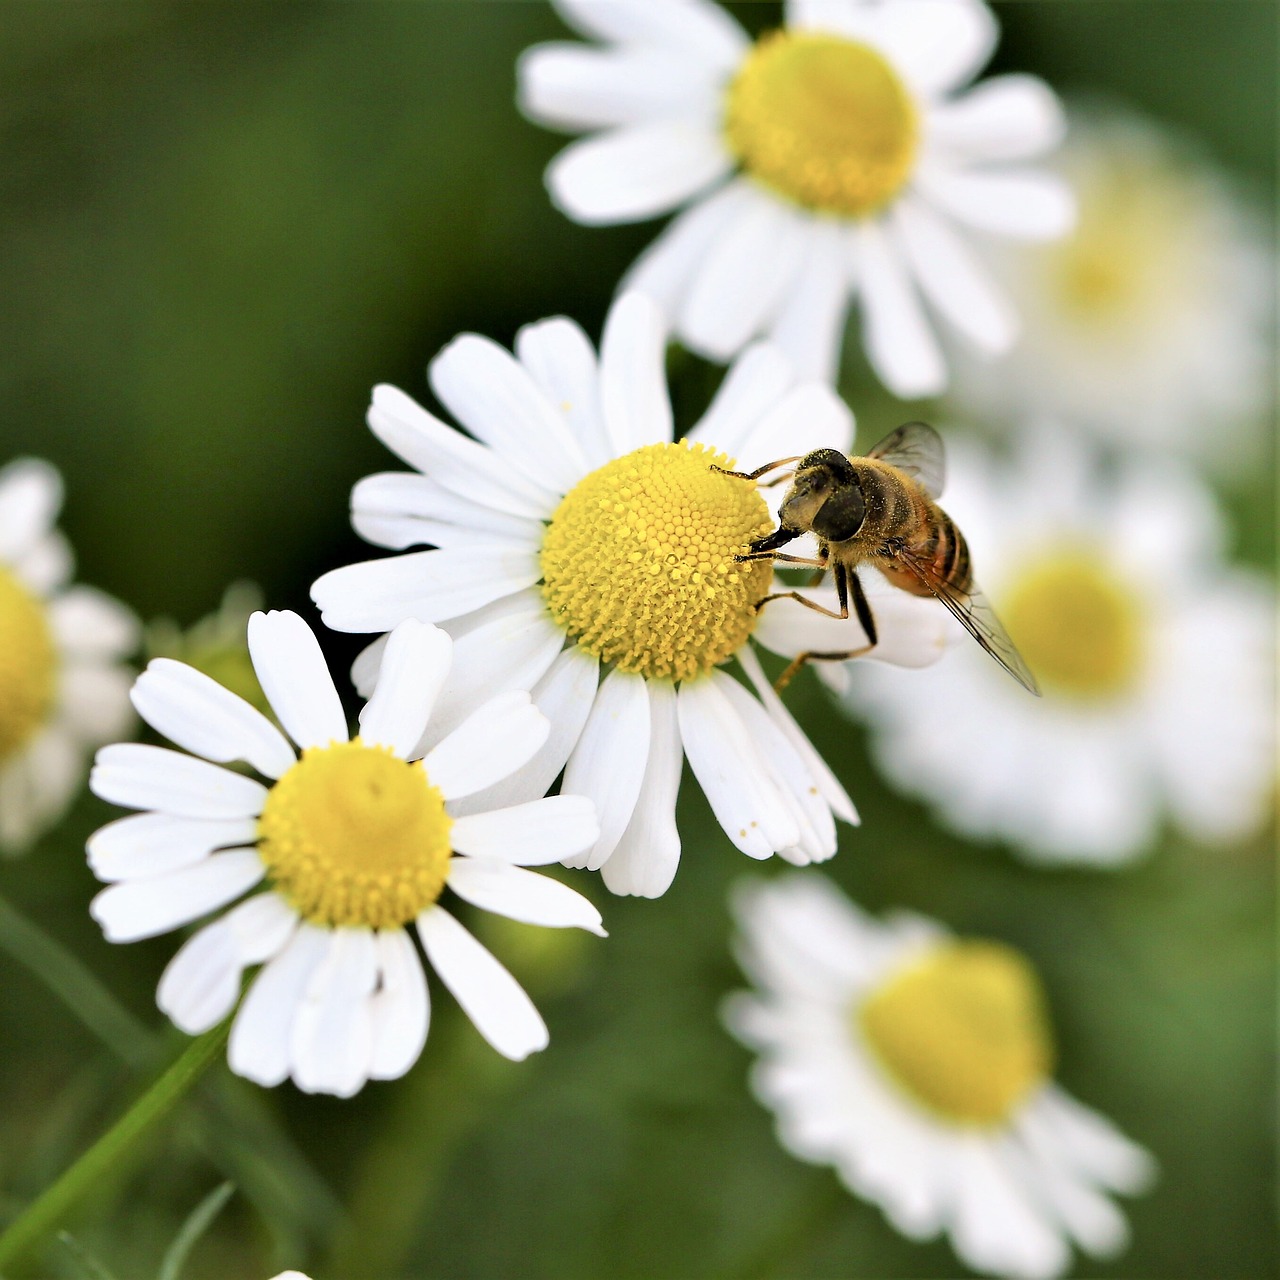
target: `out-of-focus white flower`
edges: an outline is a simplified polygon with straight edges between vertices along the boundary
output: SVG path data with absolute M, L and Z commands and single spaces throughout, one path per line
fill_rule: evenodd
M 524 692 L 499 693 L 462 721 L 419 760 L 415 750 L 434 707 L 447 693 L 453 646 L 449 635 L 428 624 L 406 621 L 390 635 L 377 685 L 361 713 L 359 736 L 349 739 L 344 713 L 315 636 L 296 613 L 274 612 L 251 617 L 247 636 L 256 673 L 273 711 L 302 754 L 260 712 L 201 672 L 171 659 L 154 659 L 133 687 L 132 698 L 143 719 L 196 757 L 153 746 L 122 744 L 101 749 L 90 779 L 95 794 L 141 813 L 107 824 L 87 842 L 90 866 L 108 884 L 90 908 L 110 941 L 128 942 L 165 933 L 226 907 L 266 879 L 270 888 L 240 902 L 186 940 L 166 969 L 158 988 L 158 1004 L 184 1032 L 195 1035 L 216 1026 L 235 1008 L 246 968 L 261 964 L 230 1030 L 229 1059 L 233 1071 L 268 1087 L 291 1077 L 302 1090 L 350 1096 L 368 1080 L 397 1078 L 415 1062 L 426 1039 L 430 1011 L 426 978 L 408 929 L 413 925 L 431 966 L 493 1048 L 515 1060 L 546 1046 L 548 1033 L 538 1012 L 512 977 L 438 901 L 446 887 L 475 906 L 533 924 L 602 931 L 598 911 L 573 889 L 528 871 L 588 847 L 599 833 L 591 802 L 570 794 L 457 815 L 455 804 L 504 778 L 542 748 L 551 727 Z M 246 761 L 269 783 L 218 766 L 231 761 Z
M 127 695 L 133 674 L 121 662 L 138 647 L 139 627 L 134 615 L 117 601 L 92 587 L 67 585 L 74 569 L 71 548 L 55 526 L 63 495 L 61 477 L 48 463 L 22 458 L 0 469 L 0 849 L 18 852 L 59 819 L 83 783 L 87 756 L 97 745 L 126 734 L 134 720 Z
M 832 1166 L 848 1190 L 881 1206 L 894 1228 L 918 1241 L 946 1232 L 959 1258 L 976 1270 L 1023 1280 L 1047 1280 L 1067 1270 L 1072 1242 L 1091 1255 L 1112 1256 L 1128 1243 L 1127 1223 L 1107 1192 L 1135 1193 L 1151 1181 L 1155 1167 L 1149 1155 L 1052 1081 L 1052 1039 L 1039 980 L 1024 956 L 997 942 L 954 938 L 935 922 L 903 913 L 879 922 L 860 911 L 818 872 L 744 885 L 734 897 L 740 963 L 757 990 L 728 998 L 724 1020 L 737 1038 L 760 1054 L 750 1079 L 757 1098 L 775 1114 L 779 1142 L 802 1160 Z
M 788 0 L 785 27 L 752 43 L 730 15 L 708 0 L 554 0 L 565 21 L 601 46 L 554 42 L 529 49 L 519 63 L 520 101 L 527 116 L 553 127 L 593 133 L 560 152 L 546 173 L 553 201 L 573 219 L 594 225 L 640 221 L 687 206 L 636 264 L 624 283 L 658 298 L 685 345 L 714 359 L 727 360 L 756 335 L 766 334 L 784 348 L 807 377 L 834 378 L 849 303 L 859 301 L 866 353 L 886 387 L 905 399 L 936 394 L 948 373 L 925 304 L 976 347 L 992 355 L 1006 350 L 1017 336 L 1016 312 L 976 259 L 967 240 L 972 233 L 1037 240 L 1059 237 L 1072 224 L 1073 204 L 1062 181 L 1025 164 L 1056 146 L 1064 126 L 1056 96 L 1034 76 L 1006 75 L 966 88 L 996 48 L 997 22 L 981 0 Z
M 958 644 L 937 667 L 904 679 L 891 669 L 870 680 L 854 666 L 848 705 L 869 719 L 877 760 L 902 788 L 930 800 L 944 819 L 967 835 L 1003 837 L 1033 861 L 1119 863 L 1148 847 L 1165 813 L 1193 837 L 1214 840 L 1240 838 L 1264 819 L 1274 776 L 1274 596 L 1259 577 L 1224 564 L 1222 521 L 1211 494 L 1193 473 L 1166 458 L 1134 454 L 1104 473 L 1094 452 L 1078 436 L 1047 428 L 1025 435 L 1007 466 L 977 447 L 952 446 L 948 508 L 970 540 L 984 589 L 1044 689 L 1043 699 L 1030 698 L 971 643 Z
M 1051 246 L 1000 246 L 992 263 L 1023 318 L 1023 335 L 1014 354 L 997 365 L 963 358 L 957 362 L 954 402 L 974 416 L 1015 423 L 1041 415 L 1060 416 L 1112 442 L 1193 451 L 1225 468 L 1257 461 L 1273 385 L 1275 259 L 1259 221 L 1216 172 L 1151 123 L 1127 114 L 1085 110 L 1072 115 L 1071 133 L 1058 165 L 1080 200 L 1075 233 Z

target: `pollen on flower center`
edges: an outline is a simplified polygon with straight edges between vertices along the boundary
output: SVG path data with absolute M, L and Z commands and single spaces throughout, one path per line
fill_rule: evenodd
M 910 95 L 894 68 L 877 51 L 862 43 L 827 34 L 781 31 L 762 36 L 727 89 L 723 132 L 729 148 L 752 176 L 800 205 L 822 211 L 858 217 L 875 211 L 899 191 L 912 170 L 918 139 L 917 114 Z
M 441 792 L 430 783 L 421 762 L 406 763 L 386 748 L 366 745 L 359 739 L 306 750 L 270 791 L 259 821 L 259 852 L 277 889 L 305 919 L 320 925 L 386 928 L 404 925 L 437 900 L 445 885 L 451 853 L 449 819 Z
M 772 527 L 768 511 L 755 486 L 710 470 L 712 463 L 730 469 L 733 461 L 707 446 L 680 443 L 647 445 L 604 465 L 581 480 L 560 503 L 545 533 L 541 554 L 543 592 L 552 617 L 582 649 L 624 670 L 653 678 L 686 680 L 724 661 L 744 643 L 756 623 L 755 605 L 767 593 L 773 572 L 768 562 L 737 563 L 733 558 Z
M 1098 553 L 1085 549 L 1068 549 L 1028 565 L 1004 592 L 1000 612 L 1010 635 L 1047 691 L 1082 699 L 1099 699 L 1116 696 L 1129 688 L 1140 670 L 1143 654 L 1143 630 L 1141 613 L 1133 593 Z
M 964 940 L 944 943 L 895 973 L 854 1011 L 859 1030 L 877 1062 L 896 1085 L 939 1118 L 964 1126 L 994 1126 L 1003 1123 L 1032 1089 L 1050 1074 L 1052 1047 L 1039 981 L 1027 961 L 1014 950 L 997 943 Z
M 0 763 L 25 745 L 48 717 L 54 703 L 57 669 L 57 653 L 45 606 L 9 571 L 0 568 Z

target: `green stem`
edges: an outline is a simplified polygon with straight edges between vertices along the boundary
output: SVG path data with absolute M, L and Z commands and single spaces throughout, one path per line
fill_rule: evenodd
M 231 1027 L 229 1021 L 193 1040 L 123 1117 L 12 1222 L 0 1237 L 0 1272 L 54 1230 L 78 1202 L 109 1174 L 118 1174 L 121 1165 L 142 1137 L 184 1097 L 212 1061 L 220 1055 Z

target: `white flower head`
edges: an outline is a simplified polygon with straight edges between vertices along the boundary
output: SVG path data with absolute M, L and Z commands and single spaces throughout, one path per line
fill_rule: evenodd
M 1138 116 L 1096 108 L 1073 111 L 1071 134 L 1057 165 L 1078 195 L 1080 214 L 1074 233 L 1053 245 L 1002 245 L 991 264 L 1024 319 L 1024 333 L 1013 356 L 996 366 L 969 360 L 958 361 L 954 403 L 980 418 L 1015 423 L 1031 415 L 1060 416 L 1111 442 L 1168 448 L 1214 460 L 1221 470 L 1257 461 L 1271 396 L 1274 334 L 1271 312 L 1276 263 L 1259 220 L 1219 174 L 1171 135 Z
M 1118 864 L 1149 847 L 1165 814 L 1192 837 L 1214 841 L 1241 838 L 1265 819 L 1275 776 L 1274 709 L 1274 596 L 1260 578 L 1224 563 L 1222 520 L 1209 490 L 1191 471 L 1165 457 L 1132 454 L 1104 473 L 1097 455 L 1078 435 L 1047 427 L 1024 435 L 1006 464 L 976 446 L 951 448 L 948 508 L 962 526 L 982 568 L 982 585 L 1043 688 L 1043 699 L 1027 699 L 974 645 L 955 646 L 937 667 L 908 684 L 891 671 L 872 681 L 851 670 L 849 706 L 873 725 L 873 754 L 898 785 L 931 801 L 941 816 L 967 835 L 1003 837 L 1033 861 Z
M 0 849 L 18 852 L 59 819 L 83 783 L 88 753 L 100 744 L 126 734 L 134 720 L 127 696 L 132 674 L 121 662 L 137 648 L 140 631 L 135 615 L 104 593 L 83 585 L 68 586 L 74 568 L 71 548 L 55 526 L 64 493 L 58 471 L 43 461 L 22 458 L 0 469 Z
M 879 922 L 863 913 L 820 874 L 810 873 L 742 886 L 733 901 L 740 962 L 756 990 L 733 995 L 725 1004 L 725 1021 L 735 1037 L 760 1054 L 750 1077 L 754 1094 L 774 1113 L 780 1144 L 802 1160 L 832 1166 L 849 1191 L 880 1206 L 896 1230 L 917 1241 L 947 1233 L 958 1256 L 972 1269 L 1018 1280 L 1049 1280 L 1068 1269 L 1071 1242 L 1090 1254 L 1111 1257 L 1127 1245 L 1128 1224 L 1107 1193 L 1140 1191 L 1154 1176 L 1154 1161 L 1103 1117 L 1075 1100 L 1052 1081 L 1052 1039 L 1039 980 L 1024 956 L 1001 943 L 953 937 L 934 921 L 902 913 Z
M 594 799 L 602 831 L 594 846 L 568 864 L 600 869 L 611 891 L 657 897 L 672 883 L 681 849 L 673 811 L 685 756 L 729 839 L 752 858 L 778 853 L 799 864 L 830 857 L 836 850 L 835 817 L 857 821 L 849 798 L 766 682 L 748 639 L 791 657 L 803 650 L 856 650 L 867 643 L 855 617 L 838 623 L 784 599 L 755 610 L 773 582 L 768 563 L 738 563 L 749 541 L 774 527 L 768 506 L 755 485 L 712 468 L 757 465 L 823 445 L 848 450 L 853 416 L 825 384 L 798 382 L 791 362 L 773 346 L 755 346 L 730 370 L 708 412 L 683 440 L 674 441 L 660 316 L 647 297 L 624 294 L 610 312 L 598 357 L 580 328 L 561 317 L 525 327 L 513 355 L 478 335 L 461 335 L 432 362 L 429 373 L 434 393 L 475 439 L 466 438 L 390 386 L 376 388 L 368 421 L 373 432 L 421 474 L 382 474 L 362 480 L 352 493 L 353 523 L 366 540 L 395 549 L 428 543 L 437 548 L 348 566 L 321 576 L 312 590 L 327 625 L 343 631 L 382 631 L 409 616 L 441 623 L 456 637 L 460 675 L 429 733 L 445 732 L 483 690 L 528 689 L 553 723 L 552 735 L 532 761 L 485 797 L 501 804 L 542 794 L 564 768 L 563 788 Z M 904 597 L 879 610 L 877 658 L 916 666 L 938 658 L 947 632 L 932 604 Z M 377 641 L 355 664 L 358 688 L 376 672 L 381 644 Z M 758 698 L 721 668 L 736 657 Z
M 109 823 L 88 840 L 89 865 L 108 885 L 90 907 L 110 941 L 127 942 L 164 933 L 224 909 L 265 881 L 268 888 L 244 899 L 187 939 L 158 984 L 158 1004 L 180 1029 L 194 1036 L 216 1025 L 235 1009 L 245 969 L 262 964 L 235 1016 L 228 1053 L 232 1070 L 267 1087 L 291 1078 L 302 1090 L 350 1096 L 369 1080 L 399 1078 L 416 1060 L 428 1035 L 429 997 L 423 966 L 409 934 L 412 925 L 431 966 L 490 1045 L 518 1060 L 548 1043 L 544 1022 L 515 980 L 438 901 L 446 887 L 471 904 L 527 923 L 602 931 L 596 908 L 567 886 L 524 869 L 553 862 L 594 842 L 599 829 L 591 802 L 571 794 L 457 815 L 455 806 L 521 767 L 545 743 L 550 725 L 524 692 L 499 692 L 462 720 L 419 761 L 414 750 L 435 707 L 448 695 L 453 641 L 437 627 L 409 620 L 390 635 L 376 688 L 360 715 L 359 734 L 349 739 L 345 715 L 314 634 L 294 612 L 272 612 L 251 617 L 247 638 L 256 674 L 276 716 L 301 754 L 260 711 L 195 669 L 169 659 L 154 659 L 133 687 L 133 703 L 146 721 L 193 756 L 156 746 L 123 744 L 101 749 L 89 782 L 97 796 L 144 812 Z M 267 783 L 220 765 L 247 762 Z
M 980 0 L 788 0 L 785 27 L 752 43 L 735 21 L 711 0 L 554 0 L 565 21 L 601 46 L 554 42 L 527 50 L 519 66 L 520 102 L 528 117 L 558 128 L 595 131 L 561 151 L 546 172 L 553 201 L 579 223 L 608 224 L 647 219 L 687 206 L 633 267 L 623 285 L 647 292 L 663 305 L 681 341 L 700 354 L 725 361 L 757 335 L 768 335 L 785 349 L 804 374 L 829 380 L 836 374 L 847 307 L 857 299 L 867 357 L 886 386 L 903 399 L 934 395 L 946 386 L 947 368 L 925 305 L 988 357 L 1006 351 L 1018 334 L 1015 312 L 965 242 L 968 233 L 1052 240 L 1071 226 L 1074 204 L 1061 180 L 1024 164 L 1055 147 L 1064 129 L 1059 103 L 1042 81 L 1026 75 L 1004 75 L 966 89 L 996 47 L 997 21 Z

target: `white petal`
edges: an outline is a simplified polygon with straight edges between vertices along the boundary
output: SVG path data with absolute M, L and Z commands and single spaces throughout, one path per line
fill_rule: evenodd
M 248 622 L 248 644 L 253 665 L 264 694 L 284 729 L 300 748 L 348 741 L 347 721 L 316 635 L 300 616 L 290 611 L 255 612 Z
M 549 1039 L 545 1024 L 528 997 L 503 966 L 442 908 L 436 905 L 418 918 L 419 935 L 432 966 L 481 1034 L 498 1052 L 515 1061 L 545 1047 Z
M 45 461 L 32 458 L 21 458 L 9 463 L 0 470 L 0 560 L 11 563 L 24 557 L 52 528 L 62 504 L 63 492 L 61 477 L 55 468 Z
M 651 718 L 647 685 L 643 677 L 614 669 L 601 684 L 582 732 L 566 764 L 562 792 L 585 796 L 594 803 L 599 816 L 600 837 L 586 852 L 565 860 L 567 865 L 597 870 L 614 849 L 631 819 L 644 776 L 649 751 Z
M 665 373 L 666 330 L 659 310 L 647 296 L 626 292 L 615 301 L 606 320 L 601 346 L 600 379 L 603 416 L 615 457 L 647 444 L 670 441 L 673 433 L 672 414 Z
M 229 1041 L 228 1062 L 235 1073 L 266 1087 L 280 1084 L 289 1075 L 292 1028 L 312 972 L 327 952 L 330 931 L 302 922 L 283 950 L 262 969 L 253 982 L 235 1018 Z
M 678 331 L 687 345 L 712 359 L 726 360 L 768 325 L 801 269 L 814 221 L 764 192 L 752 189 L 742 211 L 726 226 L 698 267 L 678 314 Z
M 586 797 L 563 794 L 504 808 L 462 816 L 454 820 L 450 833 L 451 846 L 459 853 L 525 866 L 550 864 L 591 846 L 599 836 L 599 825 L 594 805 Z
M 406 618 L 435 622 L 457 617 L 536 583 L 542 577 L 535 550 L 466 546 L 409 553 L 380 560 L 359 562 L 324 573 L 312 586 L 311 593 L 326 626 L 336 630 L 358 632 L 388 630 Z
M 901 398 L 914 399 L 938 394 L 946 385 L 947 377 L 941 353 L 901 259 L 899 247 L 888 240 L 884 228 L 868 220 L 854 229 L 854 244 L 857 256 L 857 276 L 861 300 L 865 348 L 870 362 L 888 389 Z
M 89 586 L 74 585 L 49 603 L 49 619 L 61 655 L 79 657 L 122 658 L 133 652 L 138 644 L 141 629 L 136 614 L 107 594 Z
M 10 562 L 10 567 L 20 582 L 37 597 L 47 597 L 67 583 L 74 569 L 74 556 L 68 541 L 59 531 L 54 530 L 37 540 L 21 557 Z
M 546 740 L 550 730 L 549 720 L 533 705 L 528 692 L 516 690 L 502 693 L 485 703 L 427 754 L 422 761 L 428 777 L 447 800 L 472 794 L 507 776 L 526 762 Z
M 980 0 L 909 0 L 877 6 L 859 6 L 868 15 L 865 37 L 885 54 L 916 92 L 933 97 L 966 83 L 987 63 L 998 41 L 998 27 L 992 11 Z
M 708 444 L 720 449 L 736 460 L 742 444 L 752 427 L 785 393 L 795 381 L 795 371 L 791 360 L 779 347 L 766 341 L 748 346 L 727 371 L 707 411 L 686 437 L 691 440 Z
M 655 681 L 648 686 L 650 713 L 650 747 L 640 791 L 632 816 L 614 850 L 601 866 L 602 880 L 612 893 L 657 898 L 671 886 L 679 863 L 681 843 L 675 817 L 676 801 L 683 768 L 684 753 L 679 733 L 674 686 Z
M 296 755 L 286 740 L 261 712 L 202 672 L 169 658 L 154 658 L 134 684 L 131 699 L 139 714 L 156 730 L 182 748 L 220 764 L 243 759 L 268 778 L 278 778 L 296 762 Z
M 102 658 L 69 660 L 61 667 L 59 696 L 61 721 L 78 742 L 87 747 L 93 747 L 131 736 L 135 730 L 136 718 L 130 698 L 133 674 L 126 666 L 104 665 Z
M 734 845 L 753 858 L 767 858 L 779 849 L 796 844 L 800 836 L 799 828 L 770 777 L 767 766 L 719 683 L 730 678 L 714 670 L 707 678 L 682 683 L 678 696 L 679 725 L 686 755 L 716 817 Z
M 952 101 L 935 104 L 927 116 L 928 144 L 951 155 L 989 162 L 1031 158 L 1057 147 L 1066 132 L 1065 114 L 1057 96 L 1040 78 L 1020 73 L 991 77 Z
M 448 887 L 471 905 L 526 923 L 550 927 L 576 927 L 606 937 L 599 912 L 591 902 L 568 886 L 546 876 L 495 860 L 463 858 L 451 860 Z
M 367 700 L 373 693 L 376 686 L 382 658 L 389 637 L 388 633 L 377 638 L 360 651 L 352 665 L 350 676 L 353 685 L 359 695 Z
M 212 854 L 195 865 L 160 875 L 112 884 L 92 900 L 90 914 L 101 925 L 108 942 L 129 942 L 162 934 L 194 920 L 234 900 L 262 879 L 265 869 L 255 849 L 236 849 Z
M 86 844 L 89 865 L 99 879 L 107 882 L 153 876 L 196 863 L 218 848 L 251 845 L 257 837 L 257 821 L 251 817 L 217 820 L 177 817 L 161 813 L 142 813 L 115 820 L 93 833 Z
M 842 228 L 833 222 L 815 219 L 807 237 L 808 245 L 804 263 L 770 327 L 770 338 L 791 357 L 799 377 L 834 382 L 838 371 L 845 322 L 852 284 Z
M 1032 241 L 1058 239 L 1071 230 L 1075 221 L 1075 202 L 1067 185 L 1057 176 L 1042 172 L 1007 169 L 990 172 L 954 171 L 937 164 L 921 168 L 916 181 L 917 187 L 929 200 L 954 217 L 984 231 Z
M 369 1077 L 373 1041 L 370 1003 L 378 975 L 372 930 L 357 928 L 339 928 L 329 931 L 326 953 L 312 971 L 293 1023 L 290 1041 L 291 1076 L 302 1091 L 349 1097 L 359 1090 Z
M 89 781 L 90 789 L 102 799 L 128 808 L 145 809 L 194 818 L 234 818 L 255 817 L 260 813 L 268 791 L 261 783 L 207 762 L 160 747 L 127 743 L 108 746 L 99 751 Z
M 164 970 L 157 992 L 157 1004 L 182 1032 L 196 1036 L 218 1024 L 232 1011 L 239 996 L 244 967 L 271 959 L 287 944 L 297 923 L 297 916 L 277 894 L 268 892 L 252 897 L 191 936 L 176 953 Z
M 1052 1136 L 1045 1139 L 1061 1158 L 1102 1186 L 1115 1191 L 1132 1194 L 1148 1189 L 1156 1175 L 1155 1161 L 1147 1151 L 1120 1132 L 1111 1121 L 1078 1101 L 1057 1085 L 1049 1084 L 1037 1097 L 1026 1118 L 1034 1115 Z
M 643 220 L 668 212 L 729 174 L 733 161 L 710 123 L 677 119 L 625 126 L 578 140 L 561 151 L 546 168 L 546 183 L 554 204 L 573 220 L 586 225 L 605 225 Z
M 848 453 L 854 439 L 854 418 L 848 407 L 828 384 L 809 381 L 793 388 L 758 421 L 742 442 L 737 456 L 740 467 L 749 470 L 782 457 L 805 454 L 811 450 L 824 447 Z
M 21 851 L 62 815 L 79 789 L 83 774 L 83 755 L 74 737 L 55 721 L 38 732 L 25 748 L 0 767 L 0 847 L 11 852 Z
M 516 335 L 515 351 L 519 359 L 551 404 L 563 414 L 588 466 L 594 468 L 604 464 L 613 456 L 600 405 L 599 373 L 596 352 L 580 326 L 563 316 L 523 326 Z
M 379 980 L 377 988 L 369 1004 L 373 1044 L 369 1070 L 370 1077 L 376 1079 L 398 1079 L 416 1062 L 426 1041 L 430 1017 L 429 995 L 422 964 L 407 932 L 401 928 L 374 933 Z
M 410 619 L 399 624 L 390 634 L 381 662 L 375 690 L 359 716 L 361 738 L 368 743 L 389 747 L 401 758 L 408 758 L 421 737 L 441 688 L 450 673 L 453 644 L 452 638 L 438 627 Z
M 587 470 L 583 453 L 564 420 L 516 358 L 493 341 L 475 334 L 462 334 L 447 345 L 429 365 L 429 380 L 435 393 L 463 427 L 513 465 L 554 499 L 568 491 Z
M 605 41 L 628 45 L 664 47 L 685 51 L 722 70 L 733 69 L 750 43 L 735 20 L 718 5 L 706 0 L 554 0 L 555 6 L 565 20 L 582 33 Z

